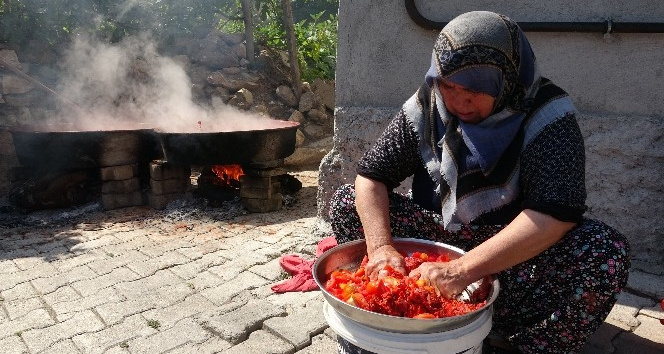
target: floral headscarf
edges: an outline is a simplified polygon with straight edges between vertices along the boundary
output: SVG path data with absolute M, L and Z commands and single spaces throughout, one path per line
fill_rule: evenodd
M 440 198 L 443 221 L 446 228 L 453 229 L 462 223 L 468 223 L 481 214 L 494 210 L 515 200 L 519 194 L 519 156 L 522 145 L 538 133 L 543 125 L 575 109 L 566 95 L 564 99 L 535 101 L 541 84 L 546 80 L 539 75 L 534 54 L 524 34 L 515 22 L 503 15 L 486 11 L 474 11 L 457 16 L 443 28 L 434 45 L 430 68 L 425 76 L 426 84 L 402 107 L 420 138 L 420 153 L 430 178 L 435 182 L 435 192 Z M 437 86 L 438 79 L 449 80 L 476 91 L 488 93 L 496 99 L 492 113 L 479 124 L 464 123 L 447 111 Z M 532 128 L 524 129 L 528 117 L 541 108 L 534 105 L 551 106 L 546 112 L 555 112 Z

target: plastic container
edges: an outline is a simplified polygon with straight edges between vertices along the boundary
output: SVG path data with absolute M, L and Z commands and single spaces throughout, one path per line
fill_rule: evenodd
M 482 343 L 489 333 L 492 325 L 492 307 L 488 308 L 473 321 L 461 327 L 437 333 L 397 333 L 384 331 L 366 326 L 341 314 L 325 301 L 324 308 L 324 315 L 331 328 L 339 335 L 353 344 L 361 348 L 375 353 L 386 354 L 420 353 L 453 354 L 461 353 L 466 354 L 478 354 L 482 352 Z

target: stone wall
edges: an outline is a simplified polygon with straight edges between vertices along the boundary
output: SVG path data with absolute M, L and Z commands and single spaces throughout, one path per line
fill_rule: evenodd
M 171 38 L 167 43 L 159 43 L 159 54 L 170 58 L 184 70 L 191 83 L 192 98 L 195 104 L 206 106 L 217 100 L 241 110 L 281 120 L 293 120 L 302 124 L 297 132 L 295 153 L 286 159 L 285 164 L 292 169 L 316 168 L 325 154 L 331 149 L 333 132 L 334 82 L 318 79 L 303 83 L 299 100 L 293 91 L 286 54 L 260 48 L 253 67 L 249 65 L 243 36 L 212 31 L 200 37 Z M 10 131 L 18 125 L 51 123 L 58 112 L 71 107 L 44 88 L 39 83 L 45 84 L 48 88 L 55 89 L 63 73 L 59 72 L 60 62 L 68 50 L 64 45 L 57 47 L 35 44 L 21 48 L 13 47 L 11 43 L 0 44 L 0 140 L 0 198 L 7 193 L 11 184 L 10 172 L 17 164 Z M 131 62 L 128 72 L 142 79 L 150 75 L 150 69 L 140 57 Z M 67 100 L 76 101 L 76 97 Z
M 660 179 L 664 172 L 664 90 L 660 90 L 663 74 L 661 63 L 664 59 L 664 34 L 542 33 L 527 32 L 528 37 L 537 56 L 541 72 L 569 92 L 580 112 L 579 122 L 586 141 L 588 206 L 587 216 L 605 221 L 627 235 L 633 248 L 634 266 L 651 273 L 664 274 L 664 222 L 661 217 L 664 210 L 664 193 Z M 373 142 L 392 116 L 421 83 L 430 63 L 431 49 L 438 32 L 420 28 L 409 18 L 403 3 L 364 1 L 340 2 L 339 16 L 334 147 L 320 164 L 318 203 L 319 217 L 327 219 L 329 198 L 340 184 L 354 182 L 355 164 L 361 155 Z M 522 0 L 510 2 L 469 0 L 441 2 L 416 2 L 420 12 L 432 21 L 448 21 L 463 12 L 482 9 L 503 13 L 518 21 L 541 21 L 546 22 L 589 21 L 659 22 L 664 18 L 664 8 L 658 0 L 647 0 L 608 2 L 596 1 L 580 3 L 569 0 L 538 2 Z

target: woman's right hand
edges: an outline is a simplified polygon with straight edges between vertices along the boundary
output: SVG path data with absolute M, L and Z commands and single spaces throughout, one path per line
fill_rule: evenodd
M 379 273 L 385 266 L 389 265 L 396 271 L 407 276 L 405 267 L 404 258 L 391 244 L 387 244 L 374 249 L 368 256 L 369 260 L 365 268 L 371 279 L 378 279 L 380 275 Z

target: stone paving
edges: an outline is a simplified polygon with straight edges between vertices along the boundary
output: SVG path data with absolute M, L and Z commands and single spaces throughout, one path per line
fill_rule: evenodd
M 281 211 L 261 214 L 246 214 L 237 202 L 214 208 L 185 204 L 159 211 L 144 206 L 108 211 L 93 207 L 78 216 L 63 211 L 28 216 L 14 227 L 0 227 L 0 353 L 294 353 L 336 353 L 335 336 L 322 314 L 323 298 L 319 291 L 276 294 L 269 288 L 287 277 L 279 265 L 279 256 L 292 253 L 313 259 L 317 243 L 324 234 L 316 215 L 317 171 L 291 172 L 303 182 L 303 188 Z M 592 337 L 582 353 L 664 353 L 664 328 L 657 319 L 664 317 L 657 300 L 664 297 L 664 278 L 633 271 L 628 292 L 624 293 L 601 329 Z

